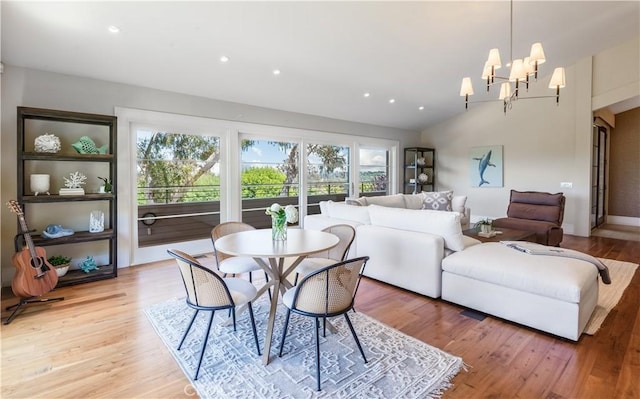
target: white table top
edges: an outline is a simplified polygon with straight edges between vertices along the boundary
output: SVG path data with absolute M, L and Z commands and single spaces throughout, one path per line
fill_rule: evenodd
M 244 256 L 268 258 L 298 256 L 302 256 L 329 249 L 335 246 L 339 243 L 339 238 L 332 234 L 325 232 L 313 230 L 295 229 L 287 229 L 287 240 L 283 241 L 272 241 L 271 229 L 259 229 L 230 234 L 220 238 L 215 241 L 216 250 L 234 256 Z

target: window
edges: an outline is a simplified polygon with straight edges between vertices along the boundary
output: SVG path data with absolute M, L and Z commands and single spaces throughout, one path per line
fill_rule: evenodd
M 361 147 L 359 151 L 359 166 L 358 170 L 359 176 L 359 180 L 358 191 L 361 196 L 373 196 L 390 194 L 390 186 L 389 182 L 390 170 L 390 161 L 389 150 L 382 148 L 373 148 Z
M 298 142 L 282 141 L 272 141 L 264 139 L 241 139 L 241 146 L 242 151 L 241 160 L 241 175 L 242 221 L 257 228 L 271 228 L 271 218 L 265 214 L 266 208 L 276 202 L 283 206 L 291 204 L 298 207 L 299 187 L 299 146 Z
M 306 158 L 307 160 L 306 176 L 307 194 L 307 214 L 316 214 L 320 212 L 319 207 L 319 202 L 329 200 L 338 201 L 342 201 L 349 195 L 350 179 L 350 148 L 346 146 L 327 145 L 317 144 L 307 144 Z
M 138 128 L 136 132 L 136 153 L 138 222 L 138 246 L 142 247 L 180 241 L 186 241 L 209 237 L 211 229 L 220 222 L 220 137 L 203 134 L 190 134 L 167 132 L 156 129 Z

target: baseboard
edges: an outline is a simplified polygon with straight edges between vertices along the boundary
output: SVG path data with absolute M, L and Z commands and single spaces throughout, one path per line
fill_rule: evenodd
M 613 224 L 631 226 L 640 227 L 640 218 L 634 217 L 607 215 L 606 218 L 606 223 Z

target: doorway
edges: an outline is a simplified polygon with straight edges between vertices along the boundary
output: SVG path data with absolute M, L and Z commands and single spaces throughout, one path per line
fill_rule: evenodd
M 593 131 L 592 168 L 591 207 L 591 229 L 595 229 L 604 223 L 606 218 L 606 208 L 605 204 L 606 200 L 607 166 L 607 129 L 603 126 L 593 124 Z

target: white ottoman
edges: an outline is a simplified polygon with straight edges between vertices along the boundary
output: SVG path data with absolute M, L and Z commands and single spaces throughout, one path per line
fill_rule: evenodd
M 577 341 L 585 327 L 597 303 L 598 293 L 598 270 L 592 263 L 570 258 L 527 254 L 507 247 L 499 243 L 485 243 L 469 247 L 446 257 L 442 263 L 442 299 L 470 308 L 556 335 Z

